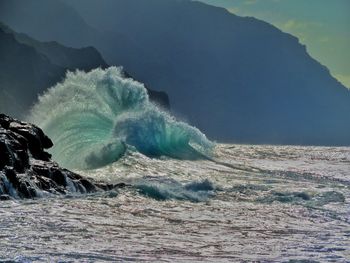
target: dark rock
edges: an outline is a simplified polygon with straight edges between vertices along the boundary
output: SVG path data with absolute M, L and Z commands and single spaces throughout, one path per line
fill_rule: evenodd
M 47 194 L 65 194 L 69 192 L 84 193 L 88 193 L 125 187 L 125 185 L 113 185 L 98 183 L 61 167 L 56 163 L 50 160 L 51 155 L 44 150 L 53 146 L 52 141 L 45 135 L 41 129 L 34 125 L 16 120 L 4 114 L 0 114 L 0 200 L 8 200 L 12 198 L 31 198 L 40 197 Z
M 0 201 L 4 201 L 11 200 L 11 197 L 8 195 L 0 195 Z

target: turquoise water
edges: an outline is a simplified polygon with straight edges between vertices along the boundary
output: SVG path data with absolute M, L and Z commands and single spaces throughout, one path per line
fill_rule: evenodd
M 121 68 L 111 67 L 105 70 L 97 69 L 87 73 L 78 71 L 74 73 L 69 72 L 63 82 L 52 88 L 40 98 L 28 120 L 39 125 L 54 142 L 55 146 L 52 150 L 53 158 L 66 168 L 95 168 L 103 166 L 118 160 L 125 152 L 128 147 L 133 147 L 145 155 L 154 157 L 165 156 L 181 159 L 198 159 L 204 155 L 210 155 L 213 145 L 199 130 L 183 122 L 177 121 L 173 117 L 150 102 L 144 85 L 129 78 L 125 78 Z

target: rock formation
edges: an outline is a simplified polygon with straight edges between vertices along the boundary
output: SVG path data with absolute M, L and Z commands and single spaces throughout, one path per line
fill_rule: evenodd
M 0 200 L 7 200 L 13 198 L 31 198 L 71 193 L 91 193 L 99 191 L 112 189 L 116 187 L 121 187 L 124 185 L 108 185 L 99 183 L 81 176 L 75 173 L 61 167 L 56 163 L 50 160 L 51 155 L 44 150 L 53 146 L 52 141 L 45 135 L 41 129 L 34 125 L 16 120 L 4 114 L 0 114 Z

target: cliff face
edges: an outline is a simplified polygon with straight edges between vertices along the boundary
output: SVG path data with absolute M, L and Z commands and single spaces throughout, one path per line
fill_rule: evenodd
M 236 16 L 221 8 L 217 8 L 194 1 L 178 0 L 106 0 L 102 2 L 91 0 L 72 0 L 63 2 L 58 0 L 42 1 L 1 0 L 4 4 L 0 17 L 20 31 L 30 33 L 42 40 L 58 40 L 66 45 L 79 46 L 94 45 L 100 50 L 109 63 L 123 65 L 130 74 L 153 89 L 166 91 L 171 98 L 173 111 L 184 117 L 215 140 L 252 143 L 341 145 L 350 145 L 350 95 L 348 90 L 332 77 L 327 69 L 308 55 L 306 48 L 299 43 L 297 38 L 282 32 L 271 25 L 253 18 Z M 66 26 L 47 16 L 52 7 L 51 1 L 60 7 L 55 14 L 73 25 L 68 31 Z M 78 27 L 82 37 L 76 38 L 73 33 Z M 46 26 L 38 28 L 39 21 L 46 21 Z M 45 11 L 37 11 L 38 4 Z

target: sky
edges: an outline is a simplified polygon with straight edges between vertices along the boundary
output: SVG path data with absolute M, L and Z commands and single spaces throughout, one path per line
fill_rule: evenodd
M 305 44 L 310 55 L 329 68 L 333 76 L 335 77 L 346 86 L 350 89 L 350 0 L 199 0 L 212 5 L 224 7 L 234 14 L 242 16 L 252 16 L 270 23 L 277 27 L 283 31 L 298 37 L 301 43 Z

